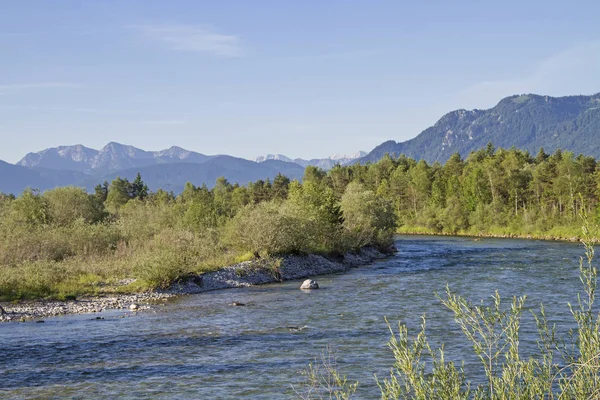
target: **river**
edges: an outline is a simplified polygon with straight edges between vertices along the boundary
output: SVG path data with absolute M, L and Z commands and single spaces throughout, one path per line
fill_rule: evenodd
M 396 243 L 399 252 L 392 257 L 344 273 L 317 277 L 321 289 L 308 292 L 298 290 L 300 282 L 293 281 L 241 289 L 222 290 L 177 298 L 146 312 L 110 311 L 97 315 L 74 315 L 44 319 L 44 323 L 29 322 L 0 324 L 0 398 L 140 398 L 265 399 L 288 398 L 293 394 L 292 384 L 300 389 L 301 371 L 329 347 L 336 355 L 339 370 L 360 383 L 356 398 L 379 398 L 374 375 L 385 377 L 394 363 L 387 345 L 389 333 L 384 316 L 394 325 L 401 320 L 415 333 L 422 314 L 427 314 L 428 336 L 433 343 L 446 343 L 447 358 L 466 359 L 467 372 L 479 370 L 470 347 L 457 328 L 449 311 L 443 309 L 434 293 L 444 291 L 446 284 L 454 291 L 475 301 L 486 300 L 497 290 L 508 303 L 510 296 L 528 294 L 527 309 L 536 310 L 543 301 L 551 320 L 565 330 L 572 322 L 567 303 L 574 303 L 581 286 L 578 277 L 578 259 L 584 252 L 581 244 L 530 240 L 484 239 L 477 241 L 467 238 L 416 236 L 397 236 Z M 535 347 L 535 331 L 530 313 L 525 311 L 521 340 L 525 353 Z M 233 301 L 247 304 L 243 307 L 230 306 Z

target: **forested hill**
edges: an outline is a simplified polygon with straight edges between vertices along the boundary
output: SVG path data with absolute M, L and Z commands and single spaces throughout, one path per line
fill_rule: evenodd
M 387 141 L 377 147 L 358 161 L 364 163 L 369 161 L 374 162 L 380 159 L 387 153 L 396 156 L 402 154 L 417 159 L 423 159 L 429 162 L 437 161 L 446 162 L 455 151 L 465 158 L 470 152 L 484 147 L 490 142 L 499 147 L 509 148 L 513 146 L 534 154 L 542 147 L 548 152 L 553 152 L 558 148 L 600 158 L 600 93 L 590 96 L 549 97 L 531 94 L 511 96 L 502 100 L 493 108 L 486 110 L 459 110 L 451 112 L 442 117 L 437 123 L 414 138 L 404 142 Z
M 298 164 L 274 160 L 270 160 L 260 163 L 225 155 L 208 157 L 201 163 L 186 161 L 148 165 L 141 163 L 136 166 L 99 174 L 100 169 L 89 175 L 73 168 L 74 163 L 63 163 L 72 168 L 60 169 L 43 168 L 9 164 L 0 160 L 0 192 L 18 194 L 28 187 L 43 191 L 62 186 L 73 186 L 82 187 L 92 191 L 97 184 L 106 181 L 110 182 L 119 177 L 133 180 L 139 172 L 151 190 L 156 191 L 160 189 L 180 193 L 184 188 L 187 182 L 200 186 L 204 184 L 211 188 L 214 184 L 218 177 L 224 177 L 233 183 L 246 184 L 253 181 L 273 179 L 280 173 L 292 179 L 301 179 L 304 173 L 304 168 Z
M 0 160 L 0 192 L 18 194 L 28 187 L 44 190 L 62 186 L 76 185 L 89 188 L 93 188 L 99 181 L 79 172 L 66 170 L 32 169 L 16 165 L 10 164 Z

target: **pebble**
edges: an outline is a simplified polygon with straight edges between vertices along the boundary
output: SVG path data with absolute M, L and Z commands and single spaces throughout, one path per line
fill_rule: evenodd
M 88 314 L 99 313 L 106 310 L 115 309 L 124 309 L 135 303 L 138 307 L 137 311 L 146 310 L 151 307 L 147 305 L 139 305 L 141 303 L 174 297 L 175 294 L 149 292 L 148 293 L 129 295 L 114 295 L 105 297 L 87 298 L 82 298 L 76 301 L 41 301 L 17 303 L 3 303 L 2 306 L 7 313 L 0 315 L 0 322 L 20 321 L 30 319 L 56 316 L 68 314 Z
M 128 308 L 133 311 L 139 311 L 151 309 L 150 305 L 142 304 L 150 301 L 165 300 L 178 296 L 228 288 L 245 287 L 288 280 L 292 280 L 345 271 L 351 268 L 367 264 L 373 260 L 388 257 L 374 248 L 364 248 L 357 254 L 348 253 L 339 261 L 333 261 L 319 255 L 297 256 L 293 255 L 283 257 L 279 267 L 273 269 L 273 260 L 264 259 L 253 261 L 248 261 L 221 269 L 217 271 L 202 274 L 200 279 L 196 277 L 184 283 L 176 283 L 167 289 L 138 294 L 124 295 L 114 295 L 103 297 L 81 298 L 77 300 L 61 301 L 42 301 L 18 303 L 4 303 L 0 304 L 4 313 L 0 312 L 0 322 L 18 321 L 69 314 L 85 314 L 96 313 L 111 309 L 124 309 Z M 243 303 L 235 302 L 231 305 L 243 306 Z M 133 280 L 125 280 L 131 284 Z M 130 308 L 135 305 L 136 309 Z

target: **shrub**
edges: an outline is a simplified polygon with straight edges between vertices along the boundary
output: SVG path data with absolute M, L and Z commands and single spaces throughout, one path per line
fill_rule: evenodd
M 387 250 L 393 244 L 393 233 L 396 225 L 395 216 L 391 204 L 385 200 L 376 196 L 373 191 L 367 190 L 359 183 L 353 182 L 348 185 L 344 194 L 341 200 L 341 208 L 344 220 L 343 225 L 346 231 L 352 248 L 359 248 L 368 245 L 372 245 Z
M 184 254 L 174 249 L 165 249 L 157 250 L 146 255 L 137 261 L 134 268 L 134 272 L 138 278 L 144 280 L 150 287 L 166 287 L 173 282 L 186 273 L 188 260 Z
M 151 239 L 157 234 L 166 229 L 171 229 L 176 227 L 180 218 L 179 209 L 172 204 L 156 202 L 145 202 L 138 200 L 132 200 L 119 209 L 119 215 L 118 226 L 125 240 L 129 243 L 135 244 L 144 242 Z
M 68 226 L 81 219 L 88 223 L 95 222 L 101 219 L 103 213 L 97 207 L 90 196 L 86 193 L 84 189 L 73 187 L 63 187 L 48 191 L 43 194 L 43 198 L 47 202 L 48 208 L 49 219 L 51 223 L 60 226 Z
M 192 272 L 198 272 L 204 269 L 203 264 L 208 260 L 214 259 L 222 250 L 216 242 L 215 232 L 206 232 L 202 234 L 196 234 L 186 231 L 167 228 L 138 250 L 135 258 L 133 271 L 136 278 L 141 279 L 151 287 L 166 287 L 181 277 Z
M 294 234 L 294 229 L 297 225 L 297 221 L 292 217 L 282 213 L 278 204 L 271 202 L 266 202 L 253 206 L 246 206 L 229 222 L 225 229 L 225 240 L 228 245 L 242 252 L 250 252 L 256 255 L 266 256 L 300 251 L 301 242 Z
M 22 195 L 11 203 L 10 211 L 8 217 L 14 226 L 21 226 L 34 227 L 43 225 L 49 222 L 49 213 L 47 201 L 38 192 L 31 189 L 26 189 Z

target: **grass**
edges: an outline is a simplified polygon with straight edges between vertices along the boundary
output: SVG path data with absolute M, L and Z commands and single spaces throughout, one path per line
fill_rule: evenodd
M 524 229 L 516 230 L 510 227 L 505 227 L 491 226 L 483 231 L 472 228 L 455 232 L 436 231 L 420 225 L 404 225 L 397 228 L 396 233 L 401 234 L 430 235 L 472 236 L 482 237 L 519 238 L 549 240 L 560 240 L 577 241 L 582 238 L 580 227 L 572 226 L 565 226 L 553 227 L 547 230 L 540 230 L 536 228 Z M 598 241 L 598 238 L 592 238 L 591 241 Z
M 72 245 L 84 239 L 70 239 L 79 232 L 62 228 L 58 229 L 47 228 L 43 231 L 24 232 L 18 236 L 15 232 L 9 237 L 12 242 L 0 250 L 0 301 L 72 299 L 84 296 L 96 296 L 116 293 L 123 294 L 139 293 L 169 286 L 173 282 L 188 275 L 209 272 L 256 258 L 252 252 L 236 250 L 224 247 L 215 236 L 207 232 L 197 233 L 182 229 L 164 229 L 147 237 L 127 241 L 124 236 L 112 243 L 112 237 L 103 243 L 96 237 L 86 237 L 85 240 L 95 241 L 95 251 L 89 251 L 89 247 Z M 123 284 L 124 280 L 132 279 L 132 283 Z M 26 246 L 21 243 L 30 243 L 35 245 Z M 58 243 L 68 245 L 56 247 Z M 111 231 L 115 227 L 106 227 Z M 273 267 L 274 275 L 277 268 Z

